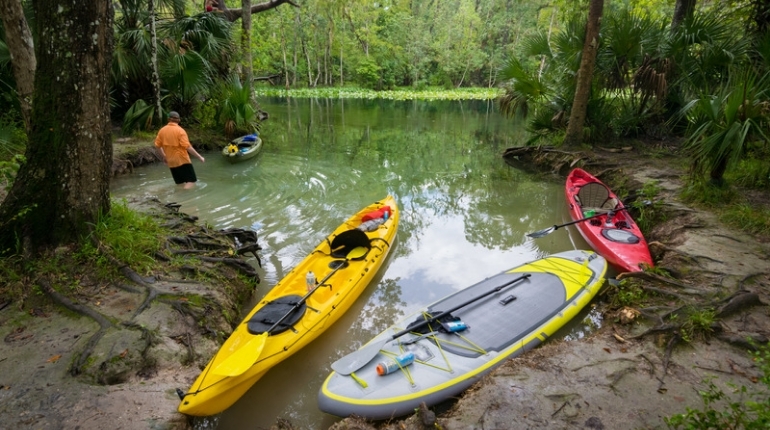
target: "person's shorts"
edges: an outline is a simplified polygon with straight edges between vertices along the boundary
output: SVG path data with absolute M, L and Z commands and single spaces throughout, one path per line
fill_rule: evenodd
M 194 170 L 193 165 L 188 163 L 174 168 L 170 168 L 171 173 L 175 183 L 180 184 L 191 182 L 197 182 L 197 178 Z

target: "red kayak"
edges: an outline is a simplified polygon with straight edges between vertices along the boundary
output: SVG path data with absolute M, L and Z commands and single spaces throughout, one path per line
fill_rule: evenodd
M 597 253 L 604 257 L 609 263 L 622 272 L 636 272 L 653 265 L 647 243 L 638 227 L 618 197 L 601 181 L 589 173 L 579 168 L 574 168 L 567 177 L 565 191 L 571 217 L 575 221 L 585 219 L 585 221 L 574 223 L 583 237 Z

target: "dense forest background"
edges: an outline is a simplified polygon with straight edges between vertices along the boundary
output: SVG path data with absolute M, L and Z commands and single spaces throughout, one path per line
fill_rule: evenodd
M 571 147 L 629 138 L 650 142 L 675 137 L 691 159 L 693 193 L 713 202 L 726 202 L 725 185 L 729 182 L 762 189 L 770 186 L 770 149 L 767 134 L 770 116 L 770 6 L 766 0 L 699 1 L 695 0 L 550 0 L 273 0 L 252 4 L 252 0 L 114 0 L 103 9 L 77 8 L 61 0 L 62 17 L 44 13 L 52 6 L 36 0 L 0 0 L 3 25 L 0 43 L 0 180 L 13 197 L 0 206 L 1 242 L 19 248 L 23 214 L 45 212 L 44 218 L 61 219 L 42 203 L 61 200 L 59 195 L 36 196 L 20 177 L 36 180 L 37 169 L 50 175 L 44 183 L 55 184 L 73 176 L 55 173 L 64 157 L 85 183 L 92 169 L 108 182 L 110 125 L 120 124 L 124 133 L 157 131 L 169 110 L 180 111 L 189 127 L 232 137 L 257 130 L 268 115 L 259 108 L 259 95 L 273 90 L 289 96 L 298 89 L 317 91 L 313 95 L 323 97 L 325 88 L 385 92 L 396 88 L 413 93 L 478 88 L 486 91 L 460 93 L 457 97 L 496 97 L 502 114 L 523 116 L 532 138 L 521 145 L 549 143 Z M 77 124 L 87 108 L 104 102 L 91 91 L 101 79 L 107 79 L 109 125 Z M 70 15 L 82 20 L 86 34 L 96 22 L 107 22 L 98 28 L 111 29 L 90 45 L 62 19 Z M 98 135 L 103 152 L 89 166 L 77 155 L 88 149 L 75 147 Z M 90 215 L 72 218 L 76 226 L 109 208 L 107 185 L 102 183 L 98 204 L 85 209 Z M 63 158 L 52 156 L 38 142 L 67 140 L 55 148 Z M 84 60 L 103 62 L 109 67 L 105 71 L 85 68 Z M 768 229 L 767 214 L 752 215 L 761 229 Z M 66 107 L 73 99 L 81 103 L 79 108 Z M 71 127 L 72 135 L 52 131 Z M 72 85 L 55 84 L 66 76 Z M 44 229 L 41 238 L 49 237 L 51 229 Z M 83 184 L 67 184 L 77 191 Z

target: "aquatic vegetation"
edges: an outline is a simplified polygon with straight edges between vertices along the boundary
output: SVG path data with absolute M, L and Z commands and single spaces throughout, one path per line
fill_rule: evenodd
M 306 88 L 302 89 L 262 88 L 255 88 L 256 97 L 277 97 L 312 98 L 345 98 L 368 99 L 407 100 L 487 100 L 497 98 L 500 94 L 500 90 L 496 88 L 460 88 L 448 90 L 441 88 L 430 88 L 422 90 L 402 89 L 378 91 L 360 88 L 345 87 L 341 88 Z

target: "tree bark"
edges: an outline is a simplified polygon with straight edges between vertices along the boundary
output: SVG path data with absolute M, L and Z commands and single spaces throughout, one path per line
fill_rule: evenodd
M 21 112 L 27 133 L 31 131 L 30 122 L 32 114 L 32 100 L 34 88 L 34 77 L 36 65 L 33 38 L 23 12 L 21 0 L 0 0 L 0 14 L 5 32 L 5 40 L 11 55 L 11 63 L 16 85 L 16 89 L 21 108 Z
M 696 0 L 676 0 L 675 8 L 674 13 L 672 19 L 671 28 L 672 32 L 682 22 L 686 19 L 692 16 L 694 12 L 696 4 Z
M 583 51 L 577 77 L 576 90 L 564 141 L 566 146 L 573 146 L 581 143 L 588 103 L 590 98 L 593 74 L 599 42 L 599 32 L 604 0 L 590 0 L 589 12 Z
M 37 24 L 35 53 L 37 58 L 31 125 L 25 163 L 21 167 L 8 195 L 0 208 L 0 253 L 33 254 L 44 248 L 77 241 L 83 238 L 101 214 L 108 214 L 110 207 L 109 187 L 112 157 L 109 98 L 110 70 L 113 47 L 113 1 L 32 0 Z
M 249 98 L 250 102 L 254 103 L 254 98 L 252 89 L 253 85 L 253 70 L 252 63 L 251 40 L 251 0 L 242 0 L 242 10 L 245 11 L 242 16 L 242 45 L 243 67 L 243 84 L 248 90 Z
M 148 0 L 148 8 L 150 16 L 150 26 L 152 43 L 151 44 L 151 58 L 152 80 L 156 106 L 156 114 L 159 126 L 164 125 L 161 98 L 160 79 L 159 77 L 157 55 L 157 43 L 156 20 L 156 12 L 154 0 Z
M 228 9 L 225 4 L 224 0 L 220 0 L 215 7 L 224 14 L 224 17 L 230 22 L 234 22 L 244 16 L 244 10 L 250 10 L 251 15 L 252 14 L 263 12 L 277 7 L 285 3 L 287 3 L 295 7 L 301 7 L 292 0 L 270 0 L 266 2 L 247 7 L 242 5 L 242 9 Z

